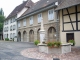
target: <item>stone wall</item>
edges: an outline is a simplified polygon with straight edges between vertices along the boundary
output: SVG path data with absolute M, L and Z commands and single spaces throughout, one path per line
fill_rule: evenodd
M 27 35 L 26 37 L 27 37 L 26 42 L 29 42 L 29 35 L 31 35 L 29 34 L 30 33 L 30 30 L 33 30 L 34 31 L 34 39 L 33 39 L 33 42 L 34 42 L 34 40 L 37 40 L 37 31 L 38 31 L 38 29 L 40 29 L 40 24 L 38 26 L 32 26 L 27 28 L 21 28 L 21 29 L 18 29 L 18 32 L 21 32 L 21 41 L 25 41 L 23 40 L 23 32 L 26 31 Z M 55 40 L 59 40 L 59 25 L 56 25 L 59 24 L 59 22 L 52 22 L 52 23 L 51 22 L 47 24 L 44 24 L 44 29 L 45 29 L 46 33 L 45 33 L 45 38 L 46 40 L 50 40 L 48 39 L 48 30 L 50 27 L 54 27 L 56 29 L 57 38 Z M 53 40 L 54 40 L 54 39 Z

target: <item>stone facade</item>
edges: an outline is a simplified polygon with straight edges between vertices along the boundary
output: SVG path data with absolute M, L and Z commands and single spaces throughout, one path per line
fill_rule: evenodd
M 39 38 L 40 36 L 38 35 L 38 31 L 39 31 L 41 25 L 39 24 L 38 26 L 32 26 L 33 27 L 23 28 L 23 29 L 19 29 L 18 32 L 20 32 L 21 33 L 21 40 L 23 43 L 25 40 L 26 42 L 34 42 L 34 40 L 39 40 Z M 57 30 L 56 26 L 60 22 L 48 23 L 48 24 L 44 24 L 44 29 L 45 29 L 46 33 L 45 33 L 46 36 L 45 37 L 46 40 L 50 40 L 50 39 L 52 40 L 51 38 L 49 38 L 49 33 L 48 31 L 50 28 L 55 28 L 56 31 L 55 33 L 56 35 L 56 32 L 58 32 L 57 34 L 59 35 L 59 29 Z M 33 30 L 34 33 L 33 33 L 33 37 L 31 38 L 31 35 L 30 35 L 30 30 Z M 57 36 L 58 37 L 58 39 L 56 37 L 53 37 L 53 41 L 55 41 L 56 39 L 59 40 L 59 36 Z M 26 35 L 25 37 L 27 38 L 26 40 L 24 39 L 24 34 L 23 33 L 25 31 Z M 33 39 L 33 41 L 30 41 L 30 39 Z M 53 35 L 54 35 L 54 34 Z M 52 36 L 51 36 L 52 37 Z M 34 38 L 34 39 L 33 38 Z

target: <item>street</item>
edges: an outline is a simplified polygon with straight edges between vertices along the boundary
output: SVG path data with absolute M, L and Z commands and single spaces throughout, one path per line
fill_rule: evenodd
M 8 42 L 0 41 L 0 60 L 37 60 L 35 59 L 27 58 L 22 56 L 20 53 L 22 50 L 29 48 L 36 47 L 33 43 L 21 42 Z

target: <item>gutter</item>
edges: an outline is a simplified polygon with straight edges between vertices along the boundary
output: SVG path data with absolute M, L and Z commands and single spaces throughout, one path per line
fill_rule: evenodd
M 56 7 L 55 2 L 45 7 L 38 9 L 27 14 L 17 19 L 17 21 L 25 18 L 30 16 L 41 12 L 49 9 L 53 7 Z

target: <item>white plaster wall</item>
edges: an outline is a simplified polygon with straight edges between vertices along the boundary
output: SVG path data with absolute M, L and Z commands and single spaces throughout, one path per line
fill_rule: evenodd
M 74 39 L 75 37 L 75 43 L 76 45 L 74 46 L 80 46 L 80 32 L 75 32 L 74 36 L 75 35 Z
M 17 29 L 10 31 L 10 26 L 13 25 L 11 26 L 16 25 L 17 28 L 17 22 L 16 21 L 12 23 L 10 23 L 10 21 L 11 19 L 8 20 L 8 25 L 4 25 L 4 29 L 6 27 L 8 27 L 8 32 L 3 32 L 4 35 L 3 36 L 6 34 L 8 34 L 8 38 L 10 39 L 10 33 L 13 33 L 11 34 L 15 33 L 16 36 L 17 34 Z
M 16 21 L 12 23 L 10 22 L 11 19 L 8 20 L 8 25 L 4 25 L 4 28 L 6 27 L 8 27 L 9 30 L 8 30 L 8 32 L 5 32 L 3 31 L 3 37 L 5 37 L 5 34 L 8 34 L 8 38 L 10 39 L 10 33 L 12 33 L 12 34 L 15 33 L 15 36 L 17 36 L 17 21 Z M 27 10 L 27 8 L 23 8 L 22 11 L 17 14 L 17 18 L 20 17 Z M 10 31 L 10 26 L 12 25 L 12 26 L 15 25 L 16 26 L 16 29 L 15 30 Z M 4 30 L 4 29 L 3 29 Z

